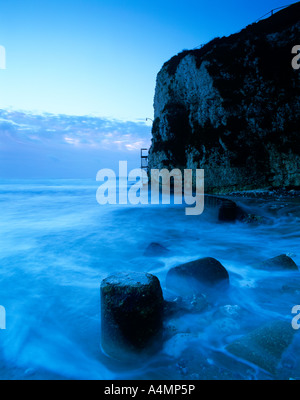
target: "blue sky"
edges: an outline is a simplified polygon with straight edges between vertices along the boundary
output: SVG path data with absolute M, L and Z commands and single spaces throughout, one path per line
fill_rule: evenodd
M 84 175 L 82 166 L 73 173 L 74 177 L 80 176 L 93 177 L 99 168 L 109 167 L 111 160 L 121 156 L 138 166 L 140 145 L 150 146 L 151 126 L 144 123 L 146 117 L 153 118 L 153 104 L 156 76 L 164 62 L 182 50 L 193 48 L 216 37 L 235 33 L 273 8 L 287 4 L 291 1 L 278 0 L 252 1 L 153 0 L 149 2 L 142 0 L 10 0 L 0 3 L 0 44 L 6 48 L 6 70 L 0 70 L 0 109 L 11 110 L 8 114 L 4 112 L 0 120 L 0 177 L 34 177 L 38 172 L 37 164 L 42 163 L 45 177 L 72 177 L 70 172 L 70 159 L 78 158 L 79 150 L 85 155 L 80 161 L 86 166 Z M 99 116 L 97 125 L 100 131 L 88 132 L 79 125 L 76 116 Z M 58 134 L 53 134 L 50 143 L 45 132 L 45 122 L 49 124 L 48 132 L 53 131 L 54 124 Z M 42 113 L 61 114 L 58 121 L 48 116 L 39 119 L 35 116 Z M 74 136 L 68 138 L 65 124 L 67 120 Z M 132 149 L 126 138 L 129 126 L 131 130 Z M 60 169 L 55 168 L 54 160 L 61 160 Z M 89 130 L 95 125 L 92 119 L 88 119 Z M 87 161 L 96 160 L 87 169 Z M 130 126 L 124 121 L 136 121 Z M 122 129 L 126 139 L 120 138 Z M 73 115 L 72 120 L 62 115 Z M 25 111 L 22 117 L 16 111 Z M 105 147 L 103 141 L 106 134 L 107 141 Z M 41 162 L 41 153 L 46 157 Z M 94 142 L 88 145 L 86 139 Z
M 241 29 L 274 7 L 289 4 L 291 0 L 238 1 L 168 0 L 92 0 L 11 0 L 0 2 L 0 45 L 5 46 L 7 53 L 7 71 L 0 71 L 0 108 L 12 108 L 33 111 L 82 115 L 95 113 L 99 116 L 133 120 L 153 116 L 153 100 L 156 75 L 164 62 L 181 50 L 195 47 L 217 36 L 229 35 Z

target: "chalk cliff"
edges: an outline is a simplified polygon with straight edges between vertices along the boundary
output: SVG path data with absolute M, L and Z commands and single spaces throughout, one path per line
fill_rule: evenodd
M 300 187 L 299 167 L 300 163 L 300 147 L 299 143 L 300 121 L 300 70 L 292 69 L 292 48 L 300 43 L 300 3 L 296 3 L 266 19 L 251 25 L 240 32 L 227 37 L 214 39 L 200 49 L 183 51 L 165 63 L 158 74 L 154 102 L 154 121 L 152 131 L 152 143 L 149 154 L 149 168 L 204 168 L 206 192 L 228 192 L 234 190 L 254 189 L 269 187 Z

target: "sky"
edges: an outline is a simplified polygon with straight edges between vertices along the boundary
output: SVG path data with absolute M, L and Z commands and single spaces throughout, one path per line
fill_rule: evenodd
M 95 179 L 97 171 L 102 168 L 109 168 L 118 173 L 119 161 L 127 161 L 129 170 L 140 167 L 140 149 L 149 147 L 150 135 L 148 125 L 130 121 L 123 121 L 98 117 L 43 114 L 34 114 L 15 111 L 8 111 L 0 110 L 0 178 L 11 179 L 50 179 L 54 178 L 75 179 Z
M 78 127 L 75 116 L 98 117 L 100 126 L 105 120 L 112 120 L 114 127 L 119 120 L 119 129 L 128 121 L 135 122 L 134 135 L 140 130 L 140 137 L 135 137 L 135 143 L 143 142 L 147 147 L 150 143 L 151 124 L 145 124 L 145 118 L 153 118 L 153 104 L 156 76 L 163 64 L 171 57 L 184 49 L 190 49 L 207 42 L 217 36 L 226 36 L 240 30 L 274 8 L 289 4 L 291 0 L 246 0 L 241 1 L 201 0 L 154 0 L 150 1 L 140 0 L 11 0 L 0 2 L 0 45 L 6 48 L 6 70 L 0 70 L 0 109 L 10 111 L 9 121 L 2 121 L 7 127 L 16 111 L 34 115 L 46 113 L 74 116 L 74 126 Z M 8 144 L 8 131 L 4 134 L 0 123 L 0 136 L 2 136 L 2 155 L 4 150 L 3 143 Z M 138 157 L 138 152 L 133 156 L 133 149 L 125 148 L 126 154 L 131 157 Z M 80 141 L 67 143 L 72 147 L 85 146 Z M 0 177 L 15 175 L 12 171 L 8 174 L 1 169 Z M 111 151 L 116 151 L 115 140 L 114 136 L 111 142 Z M 43 136 L 39 127 L 39 136 L 41 141 Z M 50 144 L 45 140 L 45 146 Z

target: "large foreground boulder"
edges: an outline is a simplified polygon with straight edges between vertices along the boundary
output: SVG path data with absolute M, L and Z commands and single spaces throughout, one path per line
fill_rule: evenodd
M 205 293 L 214 289 L 225 289 L 229 287 L 229 274 L 223 265 L 217 260 L 213 258 L 207 257 L 172 268 L 168 273 L 166 279 L 166 284 L 167 288 L 181 295 L 188 295 Z
M 152 349 L 159 346 L 162 329 L 164 300 L 161 287 L 158 278 L 147 273 L 131 272 L 122 272 L 110 276 L 102 281 L 101 288 L 101 342 L 103 351 L 108 355 L 113 358 L 122 360 L 128 358 L 132 354 L 138 354 Z

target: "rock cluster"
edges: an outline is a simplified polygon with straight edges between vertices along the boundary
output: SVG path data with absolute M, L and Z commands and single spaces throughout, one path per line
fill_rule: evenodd
M 230 355 L 237 357 L 238 362 L 255 365 L 264 373 L 275 375 L 285 352 L 292 343 L 295 334 L 289 321 L 278 318 L 244 332 L 240 332 L 239 322 L 242 314 L 246 312 L 239 305 L 226 302 L 233 299 L 228 270 L 215 258 L 206 257 L 171 268 L 166 275 L 165 290 L 174 297 L 165 301 L 159 279 L 149 273 L 133 272 L 123 272 L 112 275 L 102 281 L 101 288 L 101 315 L 102 348 L 109 357 L 119 361 L 131 361 L 135 363 L 162 349 L 165 353 L 177 357 L 198 338 L 198 330 L 216 330 L 230 337 L 235 331 L 236 333 L 225 347 L 226 362 L 231 362 Z M 290 270 L 292 274 L 299 268 L 288 255 L 280 255 L 252 267 L 270 270 Z M 194 326 L 192 332 L 186 325 L 190 318 L 198 318 L 199 327 Z M 181 374 L 187 374 L 189 369 L 179 364 Z M 218 366 L 210 367 L 214 373 L 221 374 Z M 201 356 L 201 349 L 197 348 L 193 350 Z M 195 369 L 191 356 L 190 368 Z M 202 369 L 207 369 L 204 358 Z M 191 316 L 184 320 L 186 315 Z

